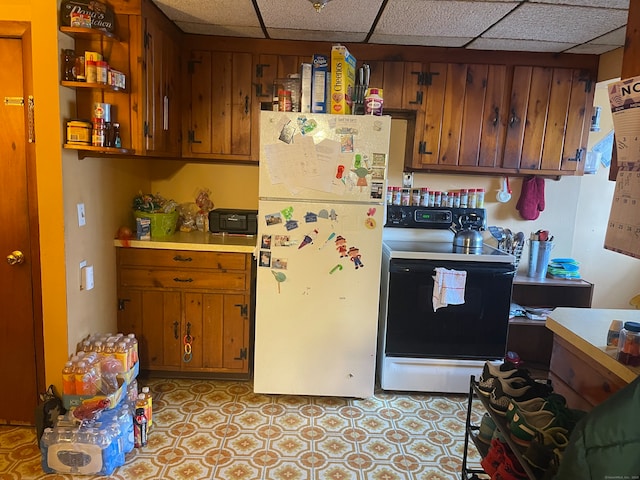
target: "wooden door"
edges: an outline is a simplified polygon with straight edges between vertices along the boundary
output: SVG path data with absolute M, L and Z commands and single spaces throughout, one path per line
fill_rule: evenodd
M 252 55 L 248 53 L 235 53 L 193 50 L 188 61 L 191 93 L 190 118 L 188 135 L 187 156 L 194 154 L 202 154 L 221 159 L 249 160 L 252 153 L 251 149 L 252 67 Z
M 223 308 L 224 318 L 222 342 L 223 350 L 223 367 L 228 370 L 240 372 L 244 373 L 248 373 L 249 316 L 249 304 L 248 297 L 244 295 L 224 294 Z
M 21 424 L 34 424 L 34 408 L 38 402 L 37 358 L 42 358 L 37 348 L 43 341 L 36 338 L 42 331 L 40 307 L 35 305 L 39 298 L 39 285 L 35 277 L 39 268 L 39 261 L 37 245 L 37 222 L 35 206 L 35 195 L 30 195 L 30 190 L 35 188 L 29 172 L 26 125 L 28 99 L 24 98 L 25 106 L 13 101 L 25 97 L 23 69 L 29 65 L 23 65 L 23 39 L 0 37 L 0 132 L 0 188 L 2 195 L 0 249 L 2 256 L 0 263 L 0 303 L 2 307 L 0 323 L 0 384 L 6 387 L 0 398 L 0 423 Z M 23 263 L 10 264 L 18 255 L 16 251 L 22 252 Z M 4 26 L 0 22 L 0 36 Z
M 141 368 L 152 370 L 179 370 L 181 362 L 183 339 L 184 334 L 181 330 L 181 293 L 177 291 L 142 291 L 141 311 L 142 325 L 142 334 L 139 340 L 140 358 Z

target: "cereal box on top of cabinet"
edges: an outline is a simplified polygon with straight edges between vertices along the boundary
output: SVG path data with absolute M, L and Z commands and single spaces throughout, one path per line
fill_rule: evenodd
M 351 114 L 351 110 L 353 98 L 353 92 L 355 84 L 355 75 L 356 59 L 351 55 L 346 47 L 340 44 L 332 46 L 331 57 L 331 79 L 330 102 L 331 108 L 330 113 L 335 114 Z

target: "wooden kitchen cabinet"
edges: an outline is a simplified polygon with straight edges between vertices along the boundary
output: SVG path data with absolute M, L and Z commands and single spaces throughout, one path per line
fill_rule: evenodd
M 576 175 L 583 174 L 589 125 L 595 85 L 589 75 L 580 69 L 479 64 L 430 63 L 429 68 L 430 83 L 427 87 L 424 123 L 416 121 L 416 137 L 421 141 L 406 165 L 411 170 L 451 171 L 499 174 Z
M 520 172 L 533 173 L 547 172 L 551 174 L 583 174 L 586 157 L 587 140 L 595 91 L 595 79 L 576 69 L 516 66 L 514 69 L 506 137 L 504 158 L 502 168 L 519 170 Z
M 76 95 L 76 119 L 91 119 L 95 117 L 94 110 L 94 103 L 111 103 L 111 122 L 120 122 L 121 147 L 80 145 L 76 144 L 65 144 L 63 148 L 78 150 L 81 157 L 91 154 L 134 154 L 129 126 L 129 113 L 130 109 L 128 87 L 123 89 L 104 84 L 82 82 L 76 81 L 62 81 L 61 85 L 75 89 Z M 127 17 L 122 15 L 116 15 L 117 21 L 123 20 L 124 24 L 115 34 L 95 29 L 86 28 L 61 26 L 59 31 L 74 38 L 74 49 L 77 55 L 83 55 L 87 51 L 100 53 L 113 69 L 121 71 L 126 77 L 128 83 L 130 79 L 128 35 L 129 31 L 126 24 Z
M 92 119 L 94 102 L 110 103 L 111 107 L 112 122 L 119 122 L 123 149 L 71 146 L 81 151 L 80 156 L 105 153 L 110 154 L 179 157 L 181 136 L 180 126 L 181 112 L 179 103 L 181 38 L 182 34 L 178 28 L 164 16 L 151 0 L 115 0 L 111 3 L 116 15 L 117 37 L 111 39 L 98 30 L 61 28 L 61 31 L 69 30 L 76 40 L 76 52 L 95 51 L 102 53 L 110 66 L 126 74 L 127 85 L 125 91 L 106 88 L 92 88 L 74 83 L 76 90 L 77 118 Z
M 259 128 L 253 116 L 252 74 L 253 58 L 251 53 L 191 49 L 187 54 L 187 79 L 186 92 L 188 100 L 184 116 L 184 137 L 182 157 L 191 158 L 246 161 L 258 159 L 257 144 L 252 135 L 253 129 Z
M 420 142 L 412 160 L 411 169 L 440 169 L 475 168 L 487 170 L 493 170 L 500 167 L 503 149 L 507 99 L 505 92 L 507 81 L 507 68 L 503 65 L 434 63 L 428 66 L 428 80 L 424 123 L 416 122 L 416 137 Z
M 147 371 L 187 375 L 193 373 L 244 378 L 249 375 L 249 349 L 251 305 L 252 264 L 250 254 L 128 248 L 117 248 L 118 292 L 118 327 L 119 331 L 135 333 L 140 343 L 140 366 Z
M 142 117 L 136 126 L 142 126 L 137 131 L 138 152 L 144 155 L 179 157 L 181 150 L 180 76 L 181 32 L 147 0 L 143 0 L 140 20 L 141 40 L 141 49 L 138 53 L 142 61 L 138 63 L 138 74 L 141 79 L 135 102 L 139 103 L 138 110 Z
M 369 61 L 365 60 L 361 63 L 366 63 L 370 65 L 370 77 L 369 86 L 373 88 L 382 88 L 384 101 L 383 110 L 399 110 L 416 111 L 424 109 L 424 92 L 426 83 L 425 68 L 421 62 L 381 61 Z

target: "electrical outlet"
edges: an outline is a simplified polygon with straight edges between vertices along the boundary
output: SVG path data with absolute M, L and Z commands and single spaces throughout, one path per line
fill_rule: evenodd
M 77 206 L 78 223 L 79 227 L 85 226 L 86 224 L 85 207 L 84 203 L 78 203 Z
M 404 172 L 403 175 L 403 188 L 412 188 L 413 186 L 413 173 L 411 172 Z

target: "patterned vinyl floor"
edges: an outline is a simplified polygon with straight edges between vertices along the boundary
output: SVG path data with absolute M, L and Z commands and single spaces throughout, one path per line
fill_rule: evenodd
M 467 399 L 464 395 L 403 394 L 378 391 L 369 399 L 253 394 L 251 382 L 169 379 L 152 379 L 147 381 L 153 395 L 153 427 L 150 431 L 148 446 L 130 452 L 124 466 L 117 468 L 109 478 L 121 480 L 376 480 L 460 480 L 463 453 Z M 0 426 L 0 480 L 44 479 L 48 480 L 77 479 L 91 480 L 105 477 L 62 474 L 43 474 L 34 428 Z M 481 458 L 470 444 L 470 464 L 477 467 Z M 475 411 L 471 419 L 474 424 L 480 424 L 482 411 Z

